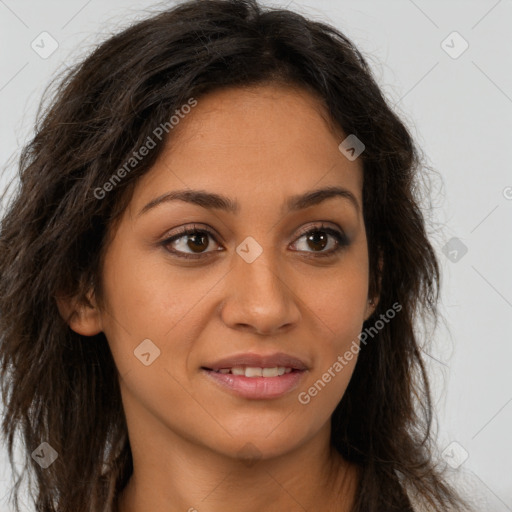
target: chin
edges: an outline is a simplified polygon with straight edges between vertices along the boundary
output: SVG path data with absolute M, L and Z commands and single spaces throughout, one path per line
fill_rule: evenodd
M 279 457 L 293 451 L 302 442 L 298 432 L 296 433 L 286 432 L 278 433 L 277 429 L 273 433 L 271 428 L 263 430 L 261 428 L 257 430 L 241 432 L 239 436 L 233 433 L 231 437 L 227 435 L 221 441 L 214 442 L 213 445 L 214 450 L 226 456 L 248 462 L 255 462 L 259 460 L 266 460 Z

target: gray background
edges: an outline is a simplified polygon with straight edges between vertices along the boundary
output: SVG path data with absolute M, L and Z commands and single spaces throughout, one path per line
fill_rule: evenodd
M 438 452 L 452 467 L 450 477 L 486 511 L 512 511 L 512 439 L 512 373 L 509 369 L 512 353 L 512 274 L 510 270 L 512 247 L 512 176 L 509 152 L 512 141 L 512 86 L 511 53 L 512 0 L 449 1 L 403 0 L 385 1 L 286 0 L 264 4 L 289 7 L 309 17 L 331 23 L 351 38 L 367 57 L 382 88 L 423 149 L 428 163 L 440 174 L 432 180 L 434 206 L 431 217 L 431 236 L 442 263 L 442 312 L 445 318 L 425 352 L 433 382 L 438 421 Z M 38 103 L 45 86 L 56 73 L 86 54 L 96 44 L 133 21 L 148 14 L 157 5 L 153 2 L 118 0 L 108 2 L 95 0 L 46 1 L 0 0 L 0 114 L 0 161 L 3 165 L 17 154 L 30 135 Z M 9 510 L 4 498 L 10 487 L 10 471 L 3 446 L 0 452 L 0 510 Z M 49 57 L 43 58 L 30 46 L 38 44 L 40 53 L 51 48 L 49 39 L 39 35 L 46 30 L 59 45 Z M 7 175 L 0 176 L 0 188 L 4 187 Z

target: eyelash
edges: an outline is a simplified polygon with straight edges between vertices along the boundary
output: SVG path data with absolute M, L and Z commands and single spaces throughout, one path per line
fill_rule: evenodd
M 180 258 L 189 259 L 201 259 L 207 256 L 218 251 L 211 251 L 203 253 L 194 254 L 190 254 L 170 249 L 167 246 L 173 242 L 187 235 L 205 233 L 218 243 L 215 236 L 209 229 L 203 228 L 199 228 L 195 226 L 190 227 L 180 228 L 178 232 L 162 241 L 160 245 L 164 247 L 167 251 Z M 315 226 L 300 234 L 296 241 L 307 235 L 318 232 L 324 232 L 334 237 L 337 243 L 335 248 L 325 252 L 313 252 L 315 258 L 333 257 L 344 248 L 349 245 L 349 241 L 344 233 L 323 224 L 319 226 Z

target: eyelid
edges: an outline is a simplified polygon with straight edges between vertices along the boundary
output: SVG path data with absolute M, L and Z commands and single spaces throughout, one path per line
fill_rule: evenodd
M 315 221 L 317 222 L 310 223 L 300 228 L 297 234 L 295 241 L 299 238 L 313 230 L 325 230 L 334 229 L 344 235 L 344 231 L 338 226 L 335 224 L 335 228 L 327 224 L 333 224 L 326 221 Z
M 178 227 L 168 231 L 163 237 L 163 241 L 191 232 L 207 232 L 212 235 L 218 236 L 215 230 L 209 226 L 205 224 L 193 223 Z

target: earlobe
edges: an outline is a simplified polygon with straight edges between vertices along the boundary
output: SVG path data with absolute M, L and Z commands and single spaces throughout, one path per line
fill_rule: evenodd
M 376 308 L 378 303 L 378 299 L 369 299 L 367 302 L 367 306 L 365 316 L 365 320 L 366 322 L 371 315 L 372 315 Z
M 84 336 L 93 336 L 103 331 L 102 330 L 101 314 L 92 297 L 89 293 L 87 297 L 90 304 L 83 303 L 74 298 L 64 297 L 55 297 L 58 309 L 61 316 L 73 331 Z
M 376 309 L 380 299 L 381 286 L 382 282 L 382 278 L 383 260 L 382 253 L 380 253 L 378 265 L 378 274 L 379 272 L 378 279 L 378 286 L 379 290 L 377 296 L 369 298 L 367 302 L 367 306 L 365 316 L 365 322 L 371 316 Z

